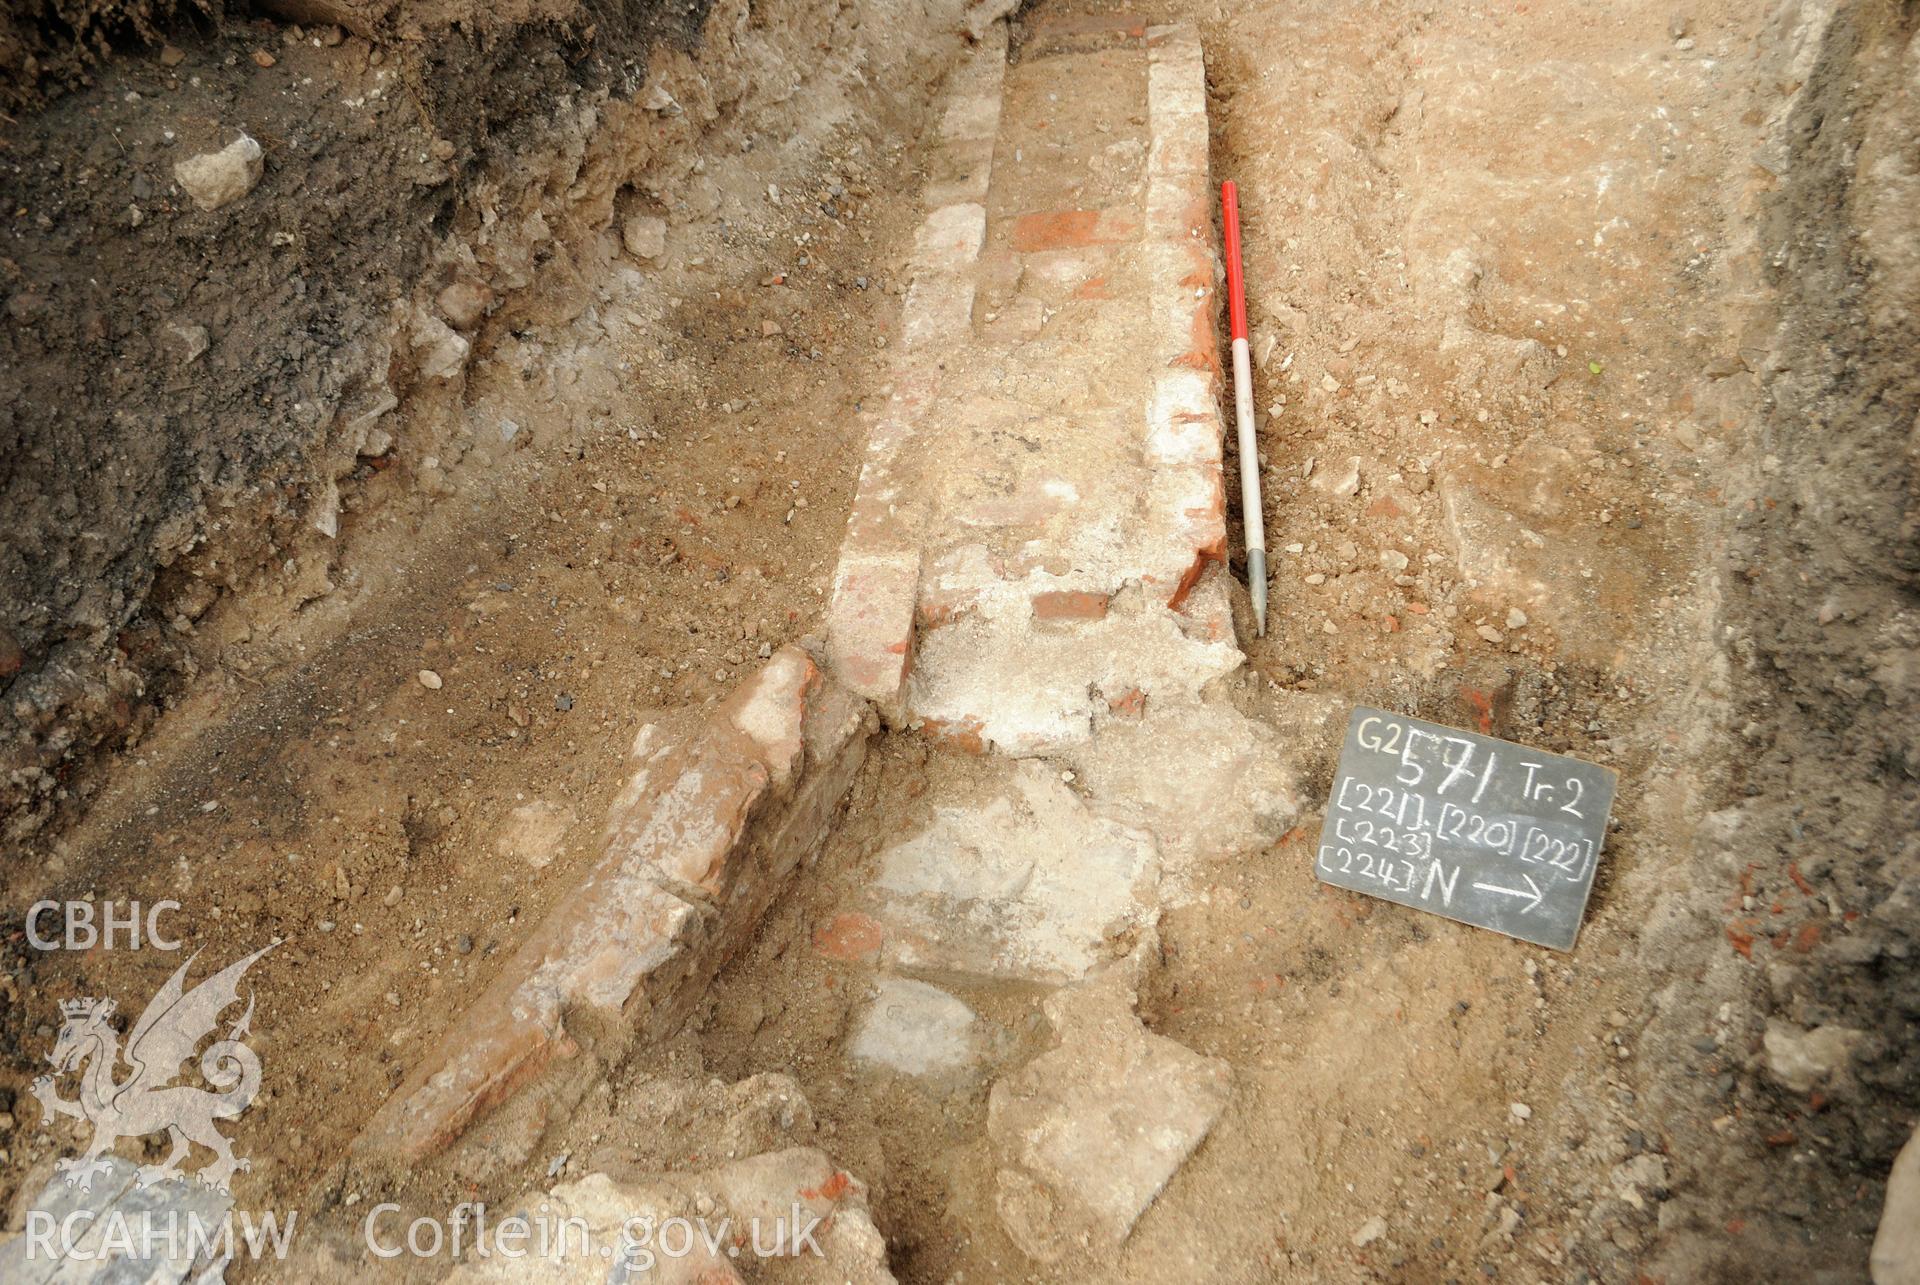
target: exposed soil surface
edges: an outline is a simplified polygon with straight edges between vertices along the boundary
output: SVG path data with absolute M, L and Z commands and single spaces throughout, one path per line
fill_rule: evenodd
M 1241 186 L 1274 606 L 1222 694 L 1288 739 L 1302 822 L 1257 859 L 1200 866 L 1165 916 L 1139 1011 L 1151 1029 L 1233 1068 L 1228 1110 L 1111 1262 L 1031 1263 L 1000 1229 L 984 1132 L 990 1079 L 1047 1046 L 1037 986 L 959 987 L 985 1029 L 992 1073 L 939 1085 L 878 1075 L 845 1055 L 874 971 L 836 936 L 880 849 L 929 824 L 934 800 L 1001 788 L 991 765 L 903 729 L 877 741 L 838 831 L 683 1033 L 634 1059 L 564 1120 L 505 1112 L 454 1159 L 403 1177 L 360 1174 L 344 1158 L 359 1126 L 583 868 L 638 725 L 690 720 L 762 654 L 817 629 L 903 289 L 934 87 L 962 48 L 958 13 L 859 4 L 502 17 L 476 34 L 381 15 L 358 35 L 273 23 L 168 29 L 184 61 L 126 48 L 91 65 L 91 82 L 7 125 L 4 357 L 21 390 L 6 420 L 0 657 L 9 759 L 0 1199 L 35 1193 L 73 1144 L 25 1095 L 70 996 L 148 996 L 183 955 L 32 952 L 18 927 L 37 897 L 182 902 L 167 924 L 210 961 L 281 943 L 253 972 L 267 1090 L 236 1127 L 241 1205 L 310 1210 L 309 1274 L 359 1261 L 355 1212 L 377 1197 L 432 1211 L 595 1171 L 693 1170 L 736 1148 L 815 1144 L 864 1181 L 901 1280 L 1858 1280 L 1920 1089 L 1920 615 L 1920 112 L 1913 13 L 1894 3 L 1563 6 L 1179 1 L 1151 16 L 1195 20 L 1207 48 L 1214 175 Z M 1614 823 L 1581 940 L 1561 955 L 1317 884 L 1310 860 L 1349 707 L 1363 701 L 1601 762 L 1621 773 Z M 227 210 L 196 212 L 172 184 L 171 163 L 247 130 L 268 148 L 262 185 Z M 810 1106 L 746 1137 L 731 1082 L 790 1075 Z M 1806 1082 L 1784 1071 L 1780 1042 L 1828 1026 L 1849 1050 Z M 1033 21 L 1104 6 L 1047 0 L 1013 20 L 1015 59 Z
M 1276 609 L 1242 701 L 1297 737 L 1307 799 L 1324 800 L 1347 707 L 1364 700 L 1603 761 L 1623 773 L 1610 854 L 1577 952 L 1565 957 L 1435 925 L 1314 884 L 1308 869 L 1318 813 L 1255 867 L 1221 869 L 1201 900 L 1161 921 L 1165 966 L 1148 1006 L 1154 1030 L 1232 1063 L 1240 1086 L 1226 1119 L 1137 1229 L 1119 1273 L 1129 1279 L 1592 1277 L 1605 1280 L 1857 1277 L 1880 1212 L 1878 1178 L 1912 1125 L 1910 922 L 1899 855 L 1912 840 L 1903 628 L 1910 628 L 1911 394 L 1905 370 L 1873 366 L 1857 433 L 1836 448 L 1862 474 L 1837 525 L 1884 543 L 1843 556 L 1803 490 L 1836 465 L 1761 457 L 1805 439 L 1768 394 L 1813 334 L 1830 336 L 1850 271 L 1774 319 L 1758 301 L 1764 239 L 1741 225 L 1781 199 L 1766 160 L 1830 201 L 1839 174 L 1788 170 L 1780 159 L 1809 129 L 1801 74 L 1815 91 L 1868 35 L 1817 37 L 1730 11 L 1540 14 L 1274 6 L 1203 18 L 1215 112 L 1215 170 L 1242 187 Z M 850 1156 L 860 1139 L 883 1154 L 865 1165 L 943 1213 L 938 1224 L 880 1222 L 912 1278 L 1006 1274 L 1022 1257 L 994 1232 L 983 1084 L 932 1101 L 861 1083 L 819 1034 L 843 1030 L 865 993 L 861 971 L 832 962 L 833 913 L 890 834 L 853 830 L 714 1008 L 722 1074 L 793 1070 Z M 1855 1063 L 1807 1094 L 1770 1077 L 1761 1037 L 1769 1019 L 1870 1031 Z M 1881 851 L 1845 864 L 1805 826 L 1760 847 L 1732 819 L 1747 810 L 1806 813 L 1791 763 Z M 1855 677 L 1823 733 L 1781 717 L 1777 687 L 1753 676 L 1756 644 L 1820 688 Z M 1807 638 L 1833 627 L 1836 582 L 1888 638 L 1865 664 L 1815 656 Z M 1020 1063 L 1035 1032 L 1030 999 L 964 992 Z M 879 798 L 952 768 L 909 756 L 876 769 Z M 1911 229 L 1889 246 L 1880 292 L 1903 290 Z M 1817 236 L 1806 212 L 1774 216 L 1773 236 Z M 1821 548 L 1827 583 L 1787 547 Z M 1083 1280 L 1092 1268 L 1072 1262 L 1042 1276 Z
M 7 864 L 11 997 L 152 988 L 179 962 L 165 953 L 37 954 L 19 928 L 38 896 L 182 901 L 185 949 L 240 955 L 255 938 L 285 943 L 256 971 L 263 1007 L 304 1013 L 266 1093 L 304 1104 L 264 1134 L 292 1142 L 266 1193 L 290 1199 L 330 1163 L 401 1074 L 409 1042 L 440 1027 L 574 874 L 598 829 L 633 731 L 660 711 L 711 701 L 739 672 L 816 622 L 857 470 L 863 404 L 892 324 L 916 175 L 908 145 L 929 101 L 916 67 L 937 75 L 958 24 L 889 30 L 877 14 L 844 20 L 869 32 L 812 65 L 821 13 L 753 30 L 735 24 L 696 55 L 657 53 L 653 80 L 677 96 L 668 110 L 481 122 L 470 113 L 476 85 L 517 111 L 539 100 L 539 85 L 488 79 L 503 58 L 514 76 L 565 70 L 564 44 L 454 56 L 446 36 L 427 60 L 381 60 L 364 42 L 283 44 L 274 70 L 234 57 L 259 35 L 197 45 L 192 64 L 226 85 L 221 117 L 316 130 L 300 93 L 337 103 L 418 78 L 476 152 L 465 205 L 414 181 L 408 148 L 430 146 L 411 97 L 395 130 L 341 107 L 340 114 L 390 152 L 319 147 L 385 176 L 373 202 L 347 174 L 273 177 L 229 210 L 179 214 L 169 253 L 148 248 L 130 295 L 173 279 L 221 300 L 203 319 L 215 346 L 186 366 L 164 353 L 119 369 L 172 390 L 138 431 L 91 435 L 65 380 L 104 378 L 111 364 L 53 359 L 80 316 L 57 298 L 35 296 L 45 323 L 7 332 L 43 354 L 17 430 L 35 449 L 9 456 L 18 608 L 53 618 L 82 609 L 43 588 L 49 568 L 77 592 L 141 614 L 112 661 L 128 686 L 112 708 L 134 729 L 124 750 L 84 773 L 73 825 L 35 833 Z M 231 408 L 301 396 L 260 352 L 281 349 L 289 313 L 249 311 L 258 293 L 201 256 L 243 254 L 256 233 L 261 255 L 299 256 L 275 270 L 298 301 L 325 290 L 352 327 L 301 348 L 300 371 L 339 370 L 368 349 L 419 381 L 404 404 L 352 426 L 335 413 L 319 438 Z M 417 376 L 408 304 L 395 340 L 384 300 L 431 253 L 447 261 L 420 286 L 436 319 L 442 286 L 458 280 L 495 302 L 468 330 L 472 359 L 450 379 Z M 152 577 L 138 534 L 165 517 L 180 532 L 237 531 L 240 547 L 161 575 L 178 596 L 139 600 L 104 563 L 76 565 L 33 539 L 118 551 L 110 566 Z M 35 250 L 61 291 L 87 289 L 86 253 L 56 229 L 92 239 L 105 272 L 128 247 L 73 210 Z M 66 727 L 45 684 L 99 677 L 84 650 L 69 665 L 28 666 L 7 691 L 14 713 Z M 3 1033 L 22 1104 L 41 1029 L 57 1015 L 10 1001 Z M 58 153 L 95 98 L 70 96 L 40 117 L 39 152 Z M 170 653 L 166 704 L 138 696 L 139 637 Z M 126 59 L 102 73 L 195 96 L 189 63 L 169 72 Z M 198 486 L 200 461 L 221 459 L 256 507 L 238 510 Z M 126 87 L 105 98 L 155 146 L 176 115 L 125 101 Z M 666 243 L 648 259 L 626 250 L 625 220 L 659 218 Z M 131 524 L 92 544 L 53 518 L 62 511 Z M 170 429 L 204 422 L 252 434 L 271 462 L 213 431 L 192 444 Z M 392 232 L 429 216 L 461 229 L 433 246 Z M 291 510 L 310 503 L 338 512 L 336 541 Z M 198 395 L 226 397 L 230 413 L 198 417 L 172 407 Z M 82 465 L 56 447 L 65 433 L 114 456 Z M 299 458 L 326 445 L 347 457 L 339 479 Z M 9 1189 L 28 1173 L 26 1153 L 8 1141 Z M 15 810 L 23 832 L 35 828 L 47 795 Z M 177 457 L 134 466 L 134 446 Z M 45 182 L 72 169 L 43 155 Z M 267 248 L 285 225 L 297 242 Z

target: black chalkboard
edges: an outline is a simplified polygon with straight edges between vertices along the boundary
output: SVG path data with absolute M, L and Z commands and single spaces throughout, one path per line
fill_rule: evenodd
M 1368 707 L 1356 707 L 1350 721 L 1314 862 L 1320 880 L 1559 950 L 1569 950 L 1577 937 L 1599 859 L 1618 778 L 1612 770 L 1565 756 Z

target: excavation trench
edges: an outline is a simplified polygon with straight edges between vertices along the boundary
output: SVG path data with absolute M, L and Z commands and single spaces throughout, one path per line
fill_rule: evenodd
M 583 29 L 508 28 L 381 66 L 363 38 L 266 24 L 191 41 L 181 74 L 113 58 L 96 91 L 49 107 L 22 205 L 43 210 L 71 117 L 115 90 L 106 129 L 160 148 L 126 89 L 257 126 L 270 176 L 225 231 L 296 299 L 337 288 L 296 395 L 252 352 L 308 313 L 245 313 L 253 278 L 183 289 L 123 276 L 139 344 L 43 281 L 8 294 L 48 442 L 118 396 L 110 441 L 135 441 L 171 397 L 213 424 L 176 475 L 220 455 L 233 404 L 325 405 L 230 477 L 124 501 L 135 519 L 69 551 L 29 512 L 44 561 L 90 589 L 65 603 L 16 556 L 19 614 L 8 922 L 42 899 L 181 904 L 167 923 L 204 967 L 276 943 L 249 975 L 264 1090 L 233 1134 L 241 1208 L 303 1211 L 293 1263 L 233 1274 L 444 1276 L 448 1257 L 369 1258 L 365 1211 L 443 1218 L 457 1206 L 744 1210 L 766 1156 L 841 1223 L 835 1279 L 1739 1279 L 1863 1265 L 1913 1091 L 1912 908 L 1849 816 L 1905 836 L 1913 824 L 1908 563 L 1850 560 L 1864 530 L 1897 548 L 1911 372 L 1862 334 L 1843 364 L 1882 391 L 1865 403 L 1822 359 L 1834 298 L 1912 299 L 1894 159 L 1859 180 L 1847 155 L 1903 156 L 1913 105 L 1886 87 L 1913 25 L 1891 8 L 1619 6 L 1605 20 L 1424 5 L 1208 6 L 1136 15 L 1086 0 L 1047 0 L 963 39 L 959 10 L 787 5 L 609 23 L 596 56 Z M 1349 709 L 1362 702 L 1580 757 L 1620 772 L 1620 799 L 1579 946 L 1562 955 L 1317 883 L 1310 860 Z M 771 883 L 725 866 L 646 871 L 691 947 L 636 991 L 605 1000 L 608 971 L 522 968 L 523 953 L 576 920 L 661 798 L 715 764 L 740 766 L 742 816 L 790 818 L 821 771 L 849 771 Z M 70 996 L 113 996 L 134 1015 L 185 954 L 35 949 L 9 932 L 1 1039 L 9 1232 L 84 1137 L 41 1125 L 30 1092 Z M 1241 187 L 1272 591 L 1270 635 L 1253 639 L 1219 422 L 1211 183 Z M 318 245 L 343 141 L 359 137 L 398 170 L 392 214 L 433 228 L 374 264 L 364 298 Z M 538 1035 L 418 1153 L 390 1145 L 395 1110 L 434 1098 L 474 1022 Z M 780 719 L 743 696 L 776 672 L 850 719 L 847 757 L 764 754 Z M 1123 1122 L 1077 1171 L 1037 1161 L 1061 1084 Z M 73 390 L 54 357 L 108 339 L 149 356 L 185 342 L 150 383 Z M 1838 190 L 1878 276 L 1793 230 Z M 1805 1081 L 1778 1053 L 1823 1026 L 1850 1052 Z M 1779 298 L 1778 241 L 1834 279 L 1819 298 Z M 1770 624 L 1762 583 L 1842 652 L 1830 684 L 1801 625 Z M 295 90 L 245 69 L 326 84 L 310 138 L 291 124 Z M 732 1264 L 746 1280 L 813 1280 L 805 1257 Z M 211 255 L 222 224 L 169 209 L 176 237 Z M 9 500 L 60 472 L 45 446 L 9 475 Z M 1829 417 L 1848 449 L 1807 446 L 1788 413 Z M 1891 498 L 1830 516 L 1822 485 Z M 1124 1171 L 1121 1215 L 1099 1212 L 1102 1170 Z M 510 72 L 537 111 L 473 88 Z M 1776 569 L 1810 548 L 1830 590 Z M 402 83 L 424 102 L 356 116 Z M 1859 716 L 1819 725 L 1806 710 L 1835 699 Z M 1125 1125 L 1142 1082 L 1162 1113 Z M 1784 780 L 1821 800 L 1788 817 Z

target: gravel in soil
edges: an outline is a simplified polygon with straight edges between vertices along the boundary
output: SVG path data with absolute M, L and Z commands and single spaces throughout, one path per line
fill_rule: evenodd
M 725 1080 L 789 1074 L 811 1105 L 781 1136 L 820 1144 L 865 1180 L 903 1278 L 1167 1279 L 1732 1279 L 1858 1271 L 1877 1218 L 1886 1165 L 1913 1125 L 1915 801 L 1913 378 L 1912 102 L 1893 86 L 1913 20 L 1891 3 L 1827 14 L 1627 3 L 1602 13 L 1412 5 L 1194 4 L 1210 56 L 1215 170 L 1243 192 L 1276 628 L 1222 695 L 1292 736 L 1303 800 L 1323 799 L 1347 706 L 1365 700 L 1604 762 L 1621 772 L 1621 803 L 1579 949 L 1561 956 L 1313 883 L 1306 855 L 1318 812 L 1259 860 L 1204 870 L 1192 901 L 1168 910 L 1141 1014 L 1155 1031 L 1233 1066 L 1229 1110 L 1110 1265 L 1034 1268 L 999 1232 L 982 1134 L 987 1077 L 934 1091 L 852 1070 L 843 1049 L 868 969 L 819 945 L 876 851 L 926 822 L 928 783 L 965 783 L 979 766 L 899 736 L 877 746 L 842 829 L 684 1034 L 639 1058 L 483 1181 L 501 1199 L 550 1163 L 697 1168 L 696 1150 L 764 1143 L 725 1133 Z M 179 703 L 102 771 L 82 813 L 9 867 L 9 906 L 48 890 L 193 901 L 189 944 L 219 957 L 282 936 L 258 975 L 269 1095 L 238 1139 L 275 1163 L 245 1194 L 258 1205 L 311 1188 L 404 1066 L 579 868 L 632 729 L 659 711 L 686 718 L 761 652 L 812 627 L 838 538 L 909 227 L 912 117 L 880 102 L 856 129 L 821 121 L 806 179 L 711 160 L 711 211 L 783 187 L 779 239 L 693 234 L 674 201 L 623 189 L 602 240 L 569 243 L 564 276 L 489 323 L 462 401 L 483 430 L 356 463 L 345 556 L 296 555 L 273 582 L 181 615 Z M 16 1094 L 47 1036 L 44 996 L 150 991 L 170 957 L 29 957 L 13 937 L 1 1034 Z M 57 399 L 64 356 L 111 373 L 110 349 L 160 320 L 86 296 L 76 276 L 28 308 L 29 390 Z M 1047 1044 L 1030 987 L 964 988 L 1002 1068 Z M 368 122 L 364 158 L 392 157 L 367 226 L 438 208 L 409 178 L 432 145 Z M 251 253 L 259 283 L 353 319 L 370 308 L 345 260 L 285 274 Z M 1824 1025 L 1863 1033 L 1844 1062 L 1783 1075 L 1779 1037 Z M 16 1119 L 5 1172 L 37 1186 L 53 1142 Z M 257 369 L 240 309 L 202 324 L 236 369 Z M 299 399 L 266 373 L 181 397 Z M 195 259 L 153 269 L 207 277 L 221 247 L 184 215 Z M 48 252 L 104 260 L 135 228 Z M 272 70 L 209 58 L 236 95 Z M 662 216 L 672 287 L 644 282 Z M 54 110 L 118 115 L 125 96 L 94 93 Z M 87 212 L 34 199 L 55 239 Z M 507 44 L 494 56 L 534 69 L 565 56 Z M 461 1186 L 426 1172 L 406 1197 L 427 1204 Z M 72 563 L 74 584 L 121 593 L 96 565 Z M 61 157 L 21 156 L 49 192 Z M 325 193 L 332 145 L 301 181 Z M 106 173 L 112 127 L 85 162 Z

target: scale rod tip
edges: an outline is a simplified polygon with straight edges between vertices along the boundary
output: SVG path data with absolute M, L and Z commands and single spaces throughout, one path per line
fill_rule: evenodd
M 1265 562 L 1265 550 L 1261 548 L 1250 548 L 1247 553 L 1249 587 L 1252 597 L 1257 637 L 1264 637 L 1266 629 L 1267 607 L 1267 582 Z

